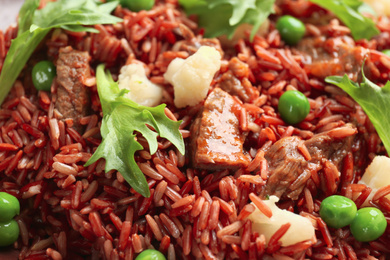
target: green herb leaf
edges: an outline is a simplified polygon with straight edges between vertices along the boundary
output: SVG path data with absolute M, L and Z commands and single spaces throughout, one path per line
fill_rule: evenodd
M 253 26 L 250 37 L 250 40 L 252 40 L 262 24 L 267 19 L 270 14 L 275 12 L 274 11 L 273 6 L 274 6 L 275 0 L 264 0 L 260 1 L 256 1 L 256 9 L 253 9 L 249 10 L 246 16 L 243 21 L 243 23 L 246 23 L 253 24 Z
M 180 153 L 184 154 L 185 150 L 183 138 L 179 130 L 180 122 L 176 122 L 171 120 L 166 116 L 164 111 L 165 105 L 160 105 L 156 107 L 148 107 L 142 106 L 123 96 L 127 91 L 123 90 L 119 90 L 118 84 L 114 82 L 109 72 L 105 73 L 104 69 L 104 65 L 98 65 L 96 72 L 97 86 L 103 112 L 103 119 L 101 127 L 101 133 L 103 140 L 95 152 L 85 165 L 86 167 L 101 158 L 105 158 L 106 162 L 105 170 L 108 171 L 114 169 L 120 172 L 126 181 L 138 192 L 145 197 L 150 197 L 150 191 L 145 176 L 139 168 L 134 158 L 135 152 L 144 148 L 136 140 L 136 133 L 140 133 L 147 140 L 151 154 L 155 153 L 158 147 L 157 136 L 165 138 L 178 148 Z M 151 130 L 149 126 L 156 130 Z
M 231 16 L 229 20 L 229 24 L 233 26 L 239 23 L 244 17 L 247 11 L 251 9 L 256 9 L 256 0 L 248 0 L 244 1 L 240 0 L 213 0 L 215 1 L 210 1 L 209 8 L 218 8 L 219 5 L 227 4 L 231 5 L 233 11 Z
M 205 37 L 217 37 L 223 35 L 227 35 L 228 37 L 232 37 L 236 29 L 240 24 L 247 23 L 252 24 L 253 28 L 251 34 L 251 39 L 252 39 L 260 26 L 269 15 L 274 12 L 273 7 L 275 0 L 248 0 L 244 1 L 240 0 L 211 0 L 207 1 L 201 0 L 179 0 L 179 2 L 184 8 L 187 14 L 197 14 L 199 26 L 205 28 Z
M 373 21 L 371 19 L 364 16 L 359 12 L 368 7 L 364 3 L 359 0 L 326 0 L 328 1 L 320 0 L 309 0 L 312 2 L 334 13 L 351 31 L 352 36 L 355 40 L 364 39 L 370 39 L 374 36 L 379 34 L 380 32 Z
M 23 4 L 19 12 L 18 21 L 18 36 L 29 29 L 32 23 L 33 16 L 35 11 L 39 6 L 39 0 L 26 0 Z
M 32 33 L 26 31 L 13 40 L 3 65 L 0 76 L 0 104 L 2 103 L 22 70 L 24 66 L 35 49 L 44 38 L 49 33 L 50 29 L 43 29 L 39 28 Z
M 81 31 L 98 32 L 95 28 L 85 27 L 82 25 L 107 24 L 117 23 L 123 20 L 109 14 L 118 4 L 118 1 L 108 3 L 99 5 L 92 0 L 62 0 L 48 3 L 43 9 L 37 10 L 39 1 L 35 0 L 26 0 L 21 9 L 19 15 L 19 28 L 18 35 L 12 42 L 3 65 L 0 77 L 0 104 L 3 102 L 9 91 L 33 52 L 39 44 L 45 37 L 49 33 L 51 28 L 62 28 L 68 30 L 79 32 Z
M 62 25 L 61 27 L 62 29 L 74 32 L 84 32 L 99 33 L 99 30 L 96 29 L 92 27 L 85 27 L 81 25 Z
M 205 0 L 179 0 L 179 4 L 184 8 L 187 14 L 194 14 L 201 13 L 203 9 L 204 12 L 207 8 L 207 1 Z
M 362 68 L 362 81 L 360 85 L 350 80 L 346 74 L 344 77 L 336 76 L 328 77 L 324 80 L 328 83 L 333 84 L 339 87 L 349 94 L 363 109 L 374 126 L 386 149 L 388 154 L 390 154 L 390 116 L 383 110 L 390 106 L 390 80 L 384 87 L 380 87 L 366 78 Z
M 55 28 L 64 26 L 68 26 L 81 25 L 108 24 L 116 23 L 123 20 L 109 14 L 112 10 L 113 3 L 117 5 L 119 2 L 113 2 L 103 5 L 104 8 L 100 7 L 92 0 L 61 0 L 63 1 L 50 2 L 42 9 L 36 11 L 33 21 L 34 26 L 29 30 L 32 31 L 37 27 L 44 28 Z

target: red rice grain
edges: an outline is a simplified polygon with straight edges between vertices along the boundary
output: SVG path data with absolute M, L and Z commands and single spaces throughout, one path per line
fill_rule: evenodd
M 208 228 L 209 230 L 213 230 L 217 228 L 219 217 L 220 208 L 220 204 L 218 200 L 214 200 L 211 205 L 210 210 L 208 224 Z
M 280 241 L 279 241 L 282 236 L 287 232 L 291 225 L 291 223 L 286 223 L 282 225 L 281 226 L 271 237 L 268 243 L 267 252 L 269 253 L 273 253 L 277 251 L 281 245 Z
M 222 237 L 222 241 L 227 244 L 241 244 L 242 242 L 242 237 L 233 235 L 226 235 Z
M 165 235 L 162 239 L 160 245 L 158 252 L 159 251 L 163 253 L 165 253 L 167 251 L 170 244 L 171 239 L 170 238 L 168 235 Z
M 134 234 L 131 236 L 133 248 L 135 253 L 140 253 L 143 249 L 142 243 L 140 238 L 138 234 Z
M 100 237 L 104 235 L 104 232 L 100 216 L 99 215 L 96 211 L 94 211 L 89 214 L 89 220 L 91 224 L 91 227 L 94 233 L 97 237 Z
M 207 260 L 215 260 L 217 259 L 206 245 L 202 244 L 201 245 L 200 243 L 199 248 L 202 253 L 203 257 Z
M 157 248 L 170 259 L 386 259 L 390 253 L 386 246 L 389 242 L 387 231 L 379 240 L 368 243 L 356 242 L 348 229 L 329 230 L 318 214 L 323 195 L 341 194 L 354 200 L 360 208 L 371 194 L 371 188 L 356 183 L 375 155 L 386 152 L 372 124 L 357 103 L 338 87 L 327 85 L 322 79 L 329 75 L 314 75 L 307 63 L 310 54 L 284 44 L 275 25 L 276 18 L 287 13 L 300 17 L 320 17 L 319 22 L 306 23 L 307 33 L 301 46 L 316 39 L 315 50 L 323 46 L 330 58 L 340 47 L 340 40 L 353 51 L 356 62 L 360 64 L 366 55 L 365 69 L 371 80 L 381 86 L 385 84 L 389 76 L 390 61 L 380 50 L 388 48 L 389 20 L 385 17 L 377 17 L 377 27 L 382 33 L 372 39 L 353 42 L 349 30 L 330 14 L 303 1 L 284 0 L 282 4 L 276 4 L 276 17 L 272 16 L 263 36 L 256 35 L 251 42 L 241 38 L 232 49 L 220 48 L 219 40 L 202 38 L 204 29 L 198 29 L 196 23 L 183 15 L 176 0 L 161 1 L 149 11 L 133 12 L 119 6 L 112 12 L 125 21 L 112 25 L 94 25 L 100 34 L 55 29 L 49 34 L 39 55 L 50 60 L 58 59 L 59 48 L 72 45 L 74 49 L 88 52 L 91 57 L 92 75 L 80 80 L 89 90 L 91 104 L 89 114 L 77 122 L 71 118 L 64 118 L 56 108 L 58 82 L 54 80 L 50 92 L 30 90 L 32 84 L 26 79 L 17 80 L 0 110 L 0 171 L 4 173 L 0 183 L 0 189 L 21 198 L 21 214 L 16 218 L 20 231 L 20 238 L 13 246 L 20 251 L 19 259 L 61 259 L 76 258 L 133 259 L 146 248 Z M 136 138 L 144 148 L 136 153 L 135 160 L 146 178 L 151 194 L 150 198 L 144 198 L 127 184 L 122 174 L 115 170 L 106 172 L 104 158 L 84 168 L 101 141 L 99 133 L 102 119 L 101 106 L 96 87 L 95 64 L 103 62 L 112 72 L 114 80 L 118 79 L 118 65 L 141 62 L 145 65 L 146 75 L 151 81 L 164 86 L 165 115 L 172 120 L 181 121 L 180 132 L 188 145 L 193 145 L 189 139 L 194 137 L 191 125 L 203 109 L 203 104 L 183 109 L 175 107 L 172 87 L 167 85 L 163 76 L 172 60 L 176 58 L 186 59 L 202 45 L 216 46 L 223 56 L 221 68 L 211 84 L 212 88 L 221 86 L 226 72 L 237 80 L 241 92 L 233 93 L 240 127 L 246 138 L 244 146 L 252 159 L 247 168 L 211 170 L 192 169 L 190 155 L 181 155 L 166 138 L 158 137 L 158 150 L 152 156 L 146 139 L 139 133 Z M 333 161 L 323 158 L 320 163 L 310 162 L 307 170 L 288 186 L 292 190 L 304 187 L 297 201 L 281 200 L 279 206 L 308 218 L 317 230 L 315 239 L 281 248 L 280 239 L 289 227 L 286 223 L 275 233 L 267 245 L 264 235 L 252 229 L 252 222 L 246 218 L 257 208 L 269 218 L 273 214 L 260 198 L 272 172 L 266 153 L 274 143 L 284 137 L 298 136 L 304 141 L 326 130 L 330 137 L 338 140 L 354 135 L 353 145 L 337 168 Z M 278 98 L 286 90 L 298 90 L 308 96 L 311 111 L 304 121 L 294 126 L 288 125 L 281 119 L 277 109 Z M 369 203 L 381 209 L 387 217 L 390 210 L 390 185 L 377 190 Z M 17 27 L 12 27 L 0 35 L 0 71 L 12 40 L 17 36 Z M 345 61 L 340 55 L 344 70 L 356 81 L 355 61 Z M 297 148 L 306 161 L 314 161 L 303 141 Z M 85 129 L 81 133 L 73 127 L 79 124 Z M 358 128 L 349 127 L 350 122 Z
M 203 203 L 202 209 L 200 215 L 198 219 L 198 229 L 201 230 L 205 229 L 207 227 L 209 218 L 210 210 L 210 203 L 207 201 Z
M 270 208 L 257 196 L 254 193 L 250 193 L 249 196 L 250 199 L 263 214 L 269 218 L 273 217 L 272 216 L 272 212 Z
M 46 254 L 54 260 L 61 260 L 63 259 L 60 253 L 57 251 L 53 249 L 49 248 L 46 249 Z
M 175 238 L 178 238 L 180 235 L 180 231 L 176 225 L 166 214 L 162 213 L 159 215 L 161 220 L 164 225 L 168 230 L 171 235 Z
M 227 226 L 222 228 L 222 229 L 217 231 L 217 237 L 220 238 L 221 238 L 226 235 L 232 235 L 240 230 L 243 225 L 243 222 L 241 221 L 237 221 Z
M 177 201 L 173 204 L 172 205 L 173 210 L 175 208 L 191 205 L 194 201 L 195 200 L 195 196 L 193 195 L 189 195 L 191 196 L 187 196 Z
M 249 220 L 248 219 L 245 223 L 243 228 L 243 232 L 241 236 L 242 238 L 241 244 L 241 248 L 245 251 L 247 251 L 249 249 L 251 237 L 252 227 L 252 222 Z
M 328 247 L 332 247 L 333 245 L 332 237 L 331 236 L 326 224 L 321 218 L 317 218 L 317 222 L 319 227 L 320 232 L 321 232 L 326 243 Z
M 383 197 L 388 196 L 386 195 L 390 194 L 390 185 L 386 185 L 386 186 L 379 188 L 376 192 L 372 198 L 372 201 L 376 201 Z

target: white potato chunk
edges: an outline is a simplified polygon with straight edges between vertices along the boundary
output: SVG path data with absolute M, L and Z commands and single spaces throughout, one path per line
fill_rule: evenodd
M 383 156 L 376 156 L 373 160 L 371 164 L 368 166 L 359 183 L 364 184 L 372 189 L 371 193 L 363 204 L 363 206 L 371 206 L 368 202 L 374 195 L 378 189 L 385 186 L 390 185 L 390 158 Z M 390 199 L 390 195 L 387 195 L 386 198 Z
M 390 1 L 388 0 L 362 0 L 371 6 L 375 11 L 378 15 L 390 15 Z
M 264 200 L 264 202 L 272 211 L 272 215 L 271 219 L 266 216 L 256 207 L 255 211 L 247 217 L 252 221 L 252 230 L 264 235 L 266 239 L 267 244 L 272 236 L 283 224 L 290 223 L 291 225 L 288 230 L 280 240 L 283 246 L 287 246 L 295 244 L 304 241 L 313 239 L 315 235 L 315 230 L 310 220 L 304 217 L 289 211 L 280 209 L 275 203 L 280 199 L 275 196 L 270 196 L 270 200 Z
M 180 108 L 195 105 L 202 101 L 206 98 L 211 82 L 216 72 L 220 69 L 221 63 L 221 55 L 215 48 L 207 46 L 203 46 L 198 49 L 198 51 L 186 59 L 176 58 L 170 63 L 164 76 L 165 80 L 173 85 L 174 89 L 174 102 L 176 106 Z
M 145 70 L 142 64 L 136 64 L 127 65 L 122 67 L 118 79 L 118 84 L 120 89 L 127 89 L 130 91 L 125 95 L 133 101 L 141 105 L 150 107 L 155 106 L 161 103 L 162 95 L 162 91 L 161 87 L 151 82 L 146 76 Z

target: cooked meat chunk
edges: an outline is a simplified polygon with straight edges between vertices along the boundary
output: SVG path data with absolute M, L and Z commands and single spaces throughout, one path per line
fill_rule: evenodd
M 297 178 L 303 174 L 308 175 L 308 162 L 299 150 L 298 147 L 305 142 L 298 137 L 286 137 L 273 144 L 265 156 L 269 166 L 270 174 L 265 187 L 265 194 L 281 197 L 286 192 L 290 192 L 289 187 Z M 304 186 L 300 188 L 303 189 Z
M 291 199 L 296 200 L 304 188 L 308 180 L 311 176 L 311 171 L 315 171 L 322 168 L 322 164 L 327 160 L 339 168 L 342 161 L 345 156 L 351 148 L 353 139 L 357 131 L 353 126 L 348 124 L 342 127 L 331 130 L 330 131 L 314 135 L 311 139 L 304 141 L 297 137 L 286 137 L 281 139 L 271 146 L 271 148 L 266 152 L 265 157 L 269 166 L 270 175 L 263 191 L 263 196 L 268 195 L 275 195 L 279 197 L 286 196 Z M 303 152 L 306 146 L 309 156 Z
M 79 121 L 81 117 L 87 115 L 90 101 L 88 88 L 83 83 L 84 79 L 90 76 L 90 68 L 89 64 L 90 58 L 89 53 L 75 50 L 70 47 L 60 48 L 59 57 L 56 64 L 57 70 L 57 81 L 58 85 L 57 92 L 57 99 L 55 105 L 56 109 L 61 113 L 63 117 L 62 119 L 73 119 L 75 129 L 81 132 L 82 128 Z
M 224 73 L 221 78 L 218 86 L 225 91 L 232 95 L 236 95 L 237 96 L 242 100 L 246 102 L 248 102 L 250 99 L 239 79 L 234 76 L 231 71 L 227 71 L 229 72 Z
M 319 162 L 323 157 L 329 160 L 338 168 L 340 168 L 340 165 L 343 159 L 350 150 L 353 142 L 354 136 L 357 132 L 355 128 L 349 124 L 343 127 L 326 132 L 315 135 L 310 139 L 305 141 L 305 145 L 310 153 L 312 159 L 311 162 Z M 342 132 L 345 131 L 345 137 L 337 138 L 333 135 L 338 131 Z
M 300 41 L 297 47 L 299 53 L 304 56 L 303 62 L 305 65 L 305 70 L 312 75 L 321 78 L 331 75 L 338 75 L 342 76 L 346 74 L 352 79 L 356 80 L 359 73 L 365 57 L 367 53 L 366 49 L 360 46 L 355 46 L 354 42 L 351 38 L 344 36 L 346 37 L 341 37 L 325 40 L 325 38 L 306 38 Z
M 254 87 L 252 85 L 248 79 L 250 72 L 248 65 L 240 60 L 236 56 L 229 60 L 228 66 L 229 70 L 216 80 L 219 87 L 230 94 L 238 97 L 244 102 L 250 102 L 254 100 L 258 96 L 257 93 L 258 90 Z
M 234 107 L 237 103 L 228 93 L 216 87 L 209 95 L 205 102 L 203 110 L 198 118 L 194 122 L 191 128 L 192 137 L 191 144 L 192 155 L 194 167 L 206 169 L 232 169 L 240 167 L 245 167 L 249 164 L 249 160 L 243 151 L 243 145 L 245 138 L 244 134 L 240 130 L 239 121 L 234 112 Z

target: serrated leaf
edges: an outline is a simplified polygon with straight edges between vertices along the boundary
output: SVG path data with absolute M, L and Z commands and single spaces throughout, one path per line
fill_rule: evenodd
M 251 41 L 258 29 L 269 15 L 274 12 L 273 7 L 275 0 L 211 0 L 207 1 L 201 0 L 179 0 L 179 2 L 184 8 L 187 14 L 197 14 L 199 26 L 205 29 L 205 37 L 217 37 L 223 35 L 227 35 L 230 39 L 233 35 L 235 30 L 240 24 L 247 23 L 254 25 L 251 34 Z
M 253 24 L 253 28 L 252 28 L 250 36 L 250 40 L 252 41 L 255 35 L 259 29 L 260 27 L 268 17 L 270 14 L 274 13 L 274 9 L 273 8 L 275 1 L 276 0 L 263 0 L 261 1 L 256 1 L 257 8 L 249 11 L 245 19 L 244 20 L 245 23 Z
M 12 40 L 12 43 L 8 52 L 1 71 L 0 78 L 0 104 L 2 103 L 9 92 L 13 84 L 22 70 L 24 66 L 35 49 L 44 38 L 49 33 L 50 29 L 41 29 L 39 28 L 32 33 L 26 31 L 19 35 L 16 39 Z
M 54 28 L 64 26 L 87 25 L 114 23 L 122 21 L 120 18 L 110 15 L 113 5 L 112 3 L 108 3 L 102 6 L 98 6 L 93 0 L 61 0 L 63 1 L 50 2 L 42 9 L 36 11 L 33 21 L 34 27 L 30 28 L 31 33 L 36 27 L 43 28 Z M 117 5 L 118 1 L 113 3 Z
M 376 26 L 372 19 L 365 17 L 360 12 L 364 7 L 367 11 L 367 6 L 363 2 L 359 0 L 326 0 L 328 1 L 320 0 L 309 0 L 312 2 L 330 11 L 336 15 L 351 31 L 352 36 L 355 40 L 364 39 L 370 39 L 374 36 L 379 34 L 380 32 Z
M 244 0 L 246 1 L 238 0 L 213 0 L 215 1 L 210 1 L 209 7 L 210 9 L 214 9 L 220 5 L 227 4 L 231 5 L 233 11 L 229 20 L 229 25 L 232 26 L 237 25 L 244 17 L 247 11 L 251 9 L 256 9 L 256 0 Z
M 39 44 L 50 31 L 53 28 L 61 28 L 77 32 L 84 31 L 98 33 L 96 29 L 89 27 L 85 27 L 82 25 L 107 24 L 116 23 L 123 20 L 109 14 L 118 4 L 118 1 L 99 5 L 92 0 L 59 0 L 55 2 L 49 2 L 43 9 L 37 10 L 39 1 L 35 0 L 26 0 L 21 9 L 19 15 L 19 25 L 18 36 L 12 42 L 10 48 L 4 61 L 0 76 L 0 104 L 3 102 L 9 91 L 31 55 Z
M 390 117 L 385 109 L 390 106 L 390 81 L 384 87 L 380 87 L 366 78 L 362 71 L 362 82 L 359 84 L 350 80 L 346 74 L 345 77 L 335 76 L 328 77 L 324 80 L 328 83 L 333 84 L 339 87 L 349 94 L 362 108 L 365 112 L 374 126 L 386 149 L 388 154 L 390 154 Z
M 150 153 L 153 154 L 157 151 L 158 146 L 157 137 L 159 136 L 168 140 L 177 147 L 180 153 L 184 154 L 185 150 L 183 138 L 179 130 L 180 122 L 176 122 L 171 120 L 166 116 L 164 111 L 165 105 L 160 105 L 156 107 L 148 107 L 142 106 L 125 97 L 126 91 L 120 91 L 118 85 L 113 80 L 110 73 L 104 71 L 104 65 L 98 65 L 96 72 L 96 76 L 99 96 L 102 106 L 104 116 L 101 127 L 101 133 L 103 140 L 95 152 L 85 165 L 88 166 L 103 157 L 106 161 L 106 172 L 114 169 L 120 172 L 125 179 L 137 192 L 146 197 L 150 196 L 149 188 L 144 175 L 138 166 L 134 158 L 135 153 L 144 148 L 136 141 L 136 133 L 140 133 L 148 142 Z
M 23 4 L 19 12 L 18 19 L 18 36 L 20 35 L 29 29 L 31 25 L 35 10 L 39 7 L 39 0 L 26 0 Z

